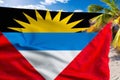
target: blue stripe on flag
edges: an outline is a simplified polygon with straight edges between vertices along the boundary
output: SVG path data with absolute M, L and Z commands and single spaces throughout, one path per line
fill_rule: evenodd
M 23 33 L 11 32 L 13 33 L 9 32 L 9 33 L 7 32 L 2 33 L 7 37 L 10 42 L 19 50 L 82 50 L 93 38 L 96 34 L 97 33 L 88 33 L 84 32 L 78 33 Z

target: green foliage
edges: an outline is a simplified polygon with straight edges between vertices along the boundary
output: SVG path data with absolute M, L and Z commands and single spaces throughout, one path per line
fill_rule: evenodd
M 98 5 L 93 4 L 89 6 L 88 7 L 88 11 L 91 12 L 99 12 L 103 10 L 103 7 L 102 7 Z
M 91 24 L 90 28 L 88 28 L 87 32 L 94 32 L 98 31 L 107 23 L 111 20 L 113 21 L 113 25 L 116 25 L 120 27 L 120 0 L 100 0 L 107 5 L 107 9 L 106 7 L 99 6 L 101 5 L 92 4 L 88 6 L 88 11 L 91 12 L 100 12 L 104 13 L 100 15 L 90 20 L 90 21 L 92 25 Z M 118 34 L 114 36 L 116 37 L 114 38 L 112 43 L 113 47 L 120 51 L 120 28 L 117 33 Z
M 88 11 L 91 12 L 102 12 L 103 14 L 104 15 L 99 15 L 99 17 L 96 22 L 98 22 L 95 24 L 99 23 L 100 24 L 95 26 L 97 27 L 101 27 L 102 24 L 102 26 L 110 20 L 108 19 L 115 19 L 120 16 L 120 11 L 116 3 L 116 1 L 119 1 L 120 3 L 120 0 L 100 0 L 107 5 L 107 8 L 99 5 L 93 4 L 89 5 L 88 7 Z

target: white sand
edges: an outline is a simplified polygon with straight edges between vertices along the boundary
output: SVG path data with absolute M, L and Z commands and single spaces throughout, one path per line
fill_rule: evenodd
M 109 62 L 110 68 L 110 80 L 120 80 L 120 55 L 117 54 L 114 49 L 111 49 L 109 56 L 110 58 L 110 64 Z M 104 80 L 104 79 L 103 78 L 103 80 Z

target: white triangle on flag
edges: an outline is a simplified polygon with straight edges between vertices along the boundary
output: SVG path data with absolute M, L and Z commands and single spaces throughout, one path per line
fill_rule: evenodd
M 30 62 L 33 67 L 47 80 L 54 80 L 55 77 L 62 72 L 63 69 L 67 67 L 67 66 L 80 52 L 80 50 L 47 50 L 43 51 L 37 50 L 39 51 L 33 50 L 20 50 L 20 52 L 28 61 L 29 62 Z

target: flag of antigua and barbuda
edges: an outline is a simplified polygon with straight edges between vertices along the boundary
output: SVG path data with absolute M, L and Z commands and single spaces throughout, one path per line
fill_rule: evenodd
M 55 11 L 33 10 L 25 9 L 5 8 L 1 7 L 0 10 L 0 63 L 0 80 L 55 80 L 94 80 L 103 80 L 101 79 L 100 78 L 100 73 L 102 76 L 101 78 L 108 76 L 106 73 L 105 76 L 103 71 L 98 69 L 96 72 L 97 67 L 99 66 L 95 64 L 98 63 L 99 59 L 97 55 L 95 58 L 95 54 L 90 52 L 89 51 L 88 49 L 90 45 L 88 43 L 93 41 L 94 40 L 94 42 L 102 44 L 104 42 L 97 42 L 96 39 L 93 39 L 98 34 L 96 33 L 88 33 L 84 31 L 90 26 L 89 22 L 89 18 L 90 19 L 100 14 L 96 13 L 88 13 L 78 12 L 74 13 L 70 12 Z M 103 33 L 103 31 L 100 32 L 105 35 L 105 29 Z M 94 47 L 94 51 L 99 49 L 95 48 Z M 104 67 L 107 66 L 103 64 L 102 66 Z M 88 51 L 85 51 L 86 49 L 86 45 Z M 84 49 L 85 49 L 83 52 L 80 51 Z M 106 45 L 108 45 L 107 42 Z M 108 79 L 103 79 L 106 80 Z

